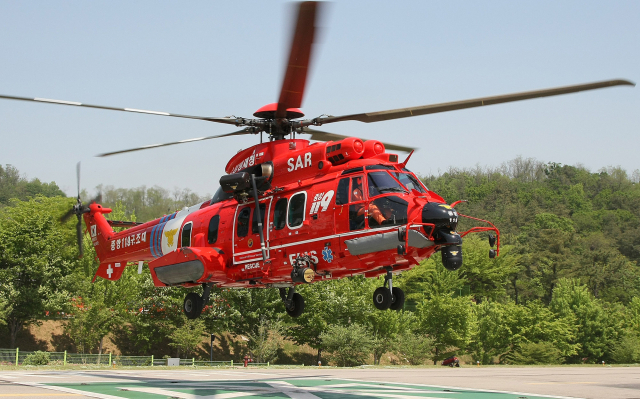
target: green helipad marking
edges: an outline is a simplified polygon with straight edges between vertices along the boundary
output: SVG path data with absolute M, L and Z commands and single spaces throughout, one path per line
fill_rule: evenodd
M 303 398 L 336 399 L 340 398 L 353 399 L 383 398 L 387 399 L 428 398 L 459 399 L 518 399 L 525 395 L 499 392 L 487 392 L 476 390 L 393 383 L 382 383 L 347 380 L 313 378 L 315 379 L 287 379 L 279 380 L 273 379 L 257 380 L 221 380 L 172 382 L 167 380 L 155 381 L 134 382 L 76 383 L 51 383 L 42 385 L 72 389 L 79 393 L 93 393 L 133 399 L 156 399 L 170 397 L 188 399 L 200 399 L 220 397 L 235 398 L 249 397 L 254 398 Z M 544 397 L 526 394 L 526 399 L 541 399 Z

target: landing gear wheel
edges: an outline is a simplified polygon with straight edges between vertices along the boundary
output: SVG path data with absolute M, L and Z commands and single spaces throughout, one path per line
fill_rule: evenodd
M 389 290 L 385 287 L 379 287 L 374 291 L 373 298 L 374 305 L 377 309 L 382 310 L 386 310 L 390 307 L 392 300 L 391 294 Z
M 185 314 L 188 319 L 195 319 L 201 314 L 203 306 L 203 301 L 200 295 L 196 293 L 192 292 L 187 294 L 184 300 L 183 305 L 183 310 Z
M 405 295 L 402 289 L 401 289 L 397 287 L 393 287 L 392 292 L 392 299 L 391 303 L 389 307 L 391 310 L 395 310 L 398 311 L 402 309 L 405 301 Z
M 294 293 L 292 297 L 290 307 L 287 307 L 286 310 L 287 314 L 292 317 L 296 317 L 300 316 L 303 312 L 305 307 L 304 298 L 298 293 Z

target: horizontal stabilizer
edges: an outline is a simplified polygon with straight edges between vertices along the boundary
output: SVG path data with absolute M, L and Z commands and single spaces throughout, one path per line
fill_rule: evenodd
M 127 266 L 126 262 L 121 263 L 117 262 L 112 262 L 108 263 L 101 263 L 98 268 L 92 280 L 93 283 L 99 277 L 112 281 L 116 281 L 121 277 L 125 267 Z

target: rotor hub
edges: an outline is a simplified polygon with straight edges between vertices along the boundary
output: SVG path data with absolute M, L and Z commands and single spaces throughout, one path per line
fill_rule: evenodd
M 253 115 L 258 118 L 269 119 L 275 119 L 275 114 L 279 103 L 272 103 L 264 106 L 257 110 Z M 304 115 L 300 109 L 296 108 L 288 108 L 286 114 L 286 119 L 295 119 L 303 117 Z

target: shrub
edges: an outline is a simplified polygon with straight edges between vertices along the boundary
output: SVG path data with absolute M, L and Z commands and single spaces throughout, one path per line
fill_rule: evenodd
M 24 360 L 23 365 L 32 365 L 36 366 L 43 365 L 48 365 L 50 361 L 50 353 L 41 351 L 37 351 L 28 355 Z
M 373 342 L 369 332 L 361 325 L 355 323 L 346 327 L 334 325 L 329 327 L 327 331 L 321 334 L 322 341 L 327 351 L 331 353 L 330 359 L 335 362 L 338 366 L 345 367 L 350 367 L 364 364 L 370 353 Z
M 537 343 L 530 342 L 522 343 L 513 355 L 510 363 L 517 364 L 526 364 L 530 365 L 535 364 L 559 364 L 563 362 L 563 358 L 560 350 L 554 346 L 551 342 L 542 341 Z
M 420 365 L 425 363 L 431 356 L 433 348 L 433 340 L 423 335 L 418 335 L 408 331 L 406 331 L 397 337 L 394 347 L 394 354 L 399 358 L 401 362 L 405 362 L 411 365 Z
M 640 338 L 638 335 L 631 333 L 627 333 L 622 338 L 614 347 L 612 353 L 612 358 L 616 363 L 625 364 L 640 363 Z

